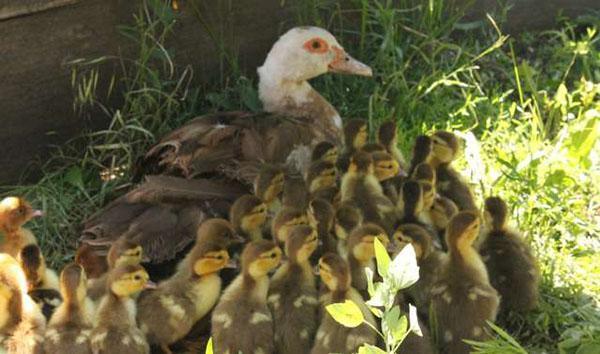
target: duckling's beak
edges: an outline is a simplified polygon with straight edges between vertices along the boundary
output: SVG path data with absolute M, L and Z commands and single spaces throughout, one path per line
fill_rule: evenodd
M 44 212 L 41 210 L 34 210 L 32 214 L 33 217 L 40 217 L 44 216 Z
M 371 68 L 365 64 L 355 59 L 348 54 L 341 48 L 334 47 L 333 49 L 336 55 L 333 61 L 329 65 L 329 72 L 335 73 L 356 75 L 370 77 L 374 75 Z
M 224 267 L 225 268 L 233 269 L 237 269 L 239 265 L 237 260 L 238 259 L 230 258 L 228 262 Z
M 232 238 L 232 242 L 235 243 L 242 243 L 242 244 L 246 242 L 246 240 L 242 235 L 238 234 L 234 234 Z
M 391 254 L 395 253 L 398 249 L 398 248 L 395 242 L 389 242 L 387 246 L 386 247 L 387 252 Z
M 145 285 L 144 288 L 147 289 L 155 289 L 157 288 L 157 284 L 154 282 L 150 280 L 148 280 Z

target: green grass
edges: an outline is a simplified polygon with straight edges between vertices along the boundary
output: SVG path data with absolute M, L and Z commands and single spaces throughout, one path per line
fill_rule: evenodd
M 397 9 L 385 0 L 354 0 L 351 8 L 340 9 L 335 1 L 305 0 L 296 9 L 299 24 L 316 24 L 329 28 L 353 55 L 373 66 L 376 76 L 373 80 L 328 75 L 314 80 L 315 87 L 337 107 L 343 117 L 363 117 L 374 127 L 382 120 L 397 118 L 403 149 L 408 153 L 415 135 L 437 129 L 452 129 L 466 139 L 465 158 L 458 162 L 480 198 L 493 194 L 502 196 L 511 207 L 514 224 L 519 227 L 539 258 L 543 276 L 541 307 L 532 313 L 501 318 L 498 323 L 510 336 L 498 331 L 497 340 L 478 347 L 480 353 L 528 352 L 535 353 L 600 353 L 600 255 L 600 143 L 600 50 L 599 43 L 600 17 L 596 14 L 576 20 L 561 20 L 559 30 L 537 33 L 526 33 L 510 38 L 501 33 L 504 12 L 476 22 L 460 22 L 465 9 L 454 9 L 444 0 L 403 0 Z M 195 115 L 216 110 L 259 109 L 254 76 L 244 76 L 229 48 L 219 45 L 224 75 L 201 89 L 191 85 L 191 71 L 174 65 L 169 49 L 161 46 L 170 34 L 176 15 L 156 1 L 146 1 L 133 22 L 120 30 L 138 46 L 136 58 L 91 58 L 73 63 L 74 106 L 85 116 L 90 106 L 102 107 L 111 121 L 107 130 L 85 135 L 56 150 L 53 159 L 41 165 L 44 176 L 36 185 L 3 186 L 3 194 L 25 194 L 34 204 L 47 210 L 49 216 L 32 224 L 52 265 L 57 267 L 70 260 L 81 220 L 130 187 L 133 163 L 155 139 Z M 97 92 L 99 62 L 117 62 L 122 70 L 108 92 Z M 102 97 L 119 94 L 124 89 L 123 104 L 116 112 L 102 106 Z M 108 181 L 101 180 L 101 174 L 114 176 Z

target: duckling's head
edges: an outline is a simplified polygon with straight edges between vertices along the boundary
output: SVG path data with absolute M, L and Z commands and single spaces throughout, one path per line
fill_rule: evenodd
M 250 233 L 255 230 L 259 230 L 265 222 L 267 217 L 267 206 L 263 203 L 261 199 L 253 195 L 245 195 L 238 198 L 231 207 L 230 210 L 229 217 L 235 229 L 239 233 Z
M 296 82 L 305 81 L 328 72 L 366 76 L 372 76 L 372 70 L 366 65 L 349 56 L 332 34 L 326 30 L 318 27 L 304 26 L 292 28 L 281 36 L 271 49 L 263 65 L 257 69 L 261 82 L 265 81 L 269 82 L 275 79 Z
M 309 259 L 318 246 L 318 237 L 317 232 L 313 227 L 305 225 L 301 225 L 293 227 L 285 244 L 285 252 L 288 258 L 291 262 L 302 263 L 308 262 Z
M 337 180 L 337 170 L 335 164 L 330 162 L 321 160 L 311 163 L 308 171 L 307 178 L 307 184 L 309 188 L 309 192 L 313 193 L 320 189 L 331 187 L 336 185 Z
M 354 174 L 374 174 L 374 169 L 373 160 L 370 154 L 363 151 L 356 151 L 352 156 L 348 169 L 347 173 Z
M 459 212 L 458 208 L 454 202 L 450 199 L 445 197 L 436 197 L 430 211 L 431 218 L 435 226 L 439 229 L 445 229 L 453 216 Z
M 330 291 L 345 291 L 350 288 L 351 281 L 351 277 L 348 263 L 339 255 L 335 253 L 327 253 L 319 259 L 318 267 L 320 278 Z
M 24 247 L 19 253 L 18 260 L 20 263 L 27 280 L 28 288 L 30 290 L 37 288 L 42 283 L 46 268 L 46 262 L 39 246 L 32 244 Z
M 424 228 L 416 224 L 403 224 L 397 228 L 394 234 L 394 240 L 397 244 L 399 249 L 401 249 L 408 244 L 412 244 L 416 254 L 417 259 L 420 260 L 427 258 L 431 252 L 433 246 L 431 236 Z
M 319 189 L 310 196 L 314 199 L 322 199 L 326 200 L 331 204 L 335 206 L 340 204 L 341 198 L 341 194 L 339 189 L 337 185 L 331 186 L 331 187 Z
M 97 278 L 108 271 L 108 266 L 106 256 L 106 252 L 103 254 L 87 243 L 82 243 L 78 248 L 76 252 L 75 258 L 75 262 L 83 267 L 87 275 L 90 279 Z
M 361 262 L 366 262 L 370 260 L 374 257 L 374 242 L 375 238 L 379 239 L 384 246 L 389 245 L 389 238 L 384 229 L 377 225 L 372 223 L 365 223 L 352 231 L 348 237 L 347 241 L 348 249 L 354 257 Z
M 34 210 L 28 202 L 24 198 L 18 197 L 5 197 L 0 203 L 0 229 L 4 228 L 7 231 L 12 231 L 17 229 L 34 217 L 42 216 L 43 212 L 39 210 Z
M 290 208 L 284 208 L 274 217 L 272 224 L 272 234 L 274 238 L 277 242 L 284 245 L 287 238 L 292 227 L 300 225 L 310 225 L 309 219 L 306 212 L 302 210 L 298 209 Z
M 487 226 L 493 230 L 503 230 L 506 226 L 507 221 L 508 209 L 506 203 L 499 197 L 488 197 L 485 201 L 484 219 Z
M 435 198 L 436 192 L 434 185 L 430 182 L 425 181 L 421 181 L 417 183 L 419 183 L 421 187 L 422 193 L 422 200 L 423 198 L 422 206 L 423 210 L 428 210 L 432 207 Z
M 305 208 L 307 204 L 308 194 L 308 189 L 305 181 L 300 175 L 296 176 L 286 175 L 284 185 L 282 200 L 283 207 L 299 208 L 300 209 Z
M 346 240 L 349 234 L 357 227 L 362 224 L 363 218 L 362 214 L 359 209 L 347 203 L 345 203 L 337 207 L 335 214 L 335 233 L 337 238 L 340 239 Z
M 222 269 L 228 266 L 230 258 L 228 251 L 223 245 L 210 242 L 197 243 L 192 249 L 189 257 L 192 274 L 201 277 L 219 272 Z
M 241 257 L 242 271 L 246 274 L 253 278 L 257 278 L 265 276 L 279 265 L 282 253 L 281 249 L 272 242 L 264 240 L 259 240 L 248 243 L 243 250 Z
M 279 197 L 283 190 L 284 180 L 284 173 L 281 167 L 263 163 L 255 180 L 254 187 L 255 195 L 268 204 L 269 204 Z
M 323 161 L 327 161 L 334 164 L 337 162 L 338 156 L 338 151 L 337 147 L 333 144 L 326 141 L 324 141 L 317 144 L 313 149 L 311 158 L 312 162 L 321 160 Z
M 389 120 L 382 123 L 379 127 L 377 134 L 377 139 L 376 137 L 377 142 L 386 147 L 387 150 L 389 150 L 397 144 L 397 126 L 394 120 Z
M 66 302 L 75 301 L 78 303 L 82 303 L 85 299 L 87 294 L 87 279 L 85 271 L 82 266 L 75 263 L 71 263 L 64 267 L 60 276 L 60 287 L 61 293 Z
M 457 137 L 453 134 L 449 132 L 445 131 L 437 131 L 431 136 L 432 144 L 432 152 L 436 159 L 442 163 L 449 163 L 455 159 L 460 149 L 460 145 Z
M 203 222 L 198 228 L 196 236 L 196 243 L 201 244 L 205 243 L 208 244 L 212 243 L 220 245 L 225 249 L 234 243 L 241 243 L 245 240 L 235 232 L 234 228 L 230 222 L 224 219 L 218 218 L 212 218 Z
M 420 182 L 423 181 L 431 183 L 434 186 L 436 182 L 436 173 L 434 168 L 430 164 L 426 162 L 422 162 L 415 166 L 411 177 L 412 179 Z
M 423 190 L 419 182 L 409 180 L 405 182 L 402 186 L 400 191 L 400 195 L 398 199 L 398 208 L 403 211 L 404 215 L 415 215 L 419 213 L 423 210 Z
M 413 168 L 419 164 L 423 162 L 427 162 L 430 158 L 432 151 L 432 139 L 425 135 L 420 135 L 416 137 L 412 152 L 412 156 L 411 165 Z
M 471 211 L 461 211 L 452 218 L 446 229 L 446 242 L 450 250 L 462 250 L 469 249 L 477 238 L 480 230 L 480 219 L 476 213 Z
M 368 139 L 368 131 L 367 124 L 366 120 L 356 119 L 347 120 L 344 126 L 344 143 L 347 149 L 354 150 L 360 150 L 366 143 Z
M 118 297 L 127 297 L 138 293 L 147 288 L 153 287 L 153 283 L 149 281 L 149 276 L 145 269 L 140 265 L 120 265 L 113 269 L 110 273 L 108 281 L 108 288 L 111 293 Z
M 327 233 L 333 228 L 334 216 L 334 209 L 331 203 L 326 200 L 322 198 L 314 198 L 309 204 L 307 215 L 311 226 L 317 230 L 322 234 Z
M 381 152 L 385 152 L 386 150 L 384 146 L 378 143 L 367 143 L 360 149 L 363 151 L 368 153 Z
M 136 265 L 141 263 L 143 255 L 143 251 L 142 247 L 139 243 L 125 238 L 121 238 L 112 244 L 107 256 L 107 260 L 108 264 L 111 269 L 123 265 Z
M 387 180 L 398 175 L 400 168 L 399 163 L 387 152 L 382 151 L 378 151 L 371 154 L 373 161 L 374 167 L 374 171 L 375 175 L 380 182 Z

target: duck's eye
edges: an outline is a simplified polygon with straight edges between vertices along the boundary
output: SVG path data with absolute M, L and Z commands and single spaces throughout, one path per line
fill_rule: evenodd
M 311 44 L 311 47 L 314 49 L 320 49 L 321 45 L 321 44 L 318 40 L 314 40 Z

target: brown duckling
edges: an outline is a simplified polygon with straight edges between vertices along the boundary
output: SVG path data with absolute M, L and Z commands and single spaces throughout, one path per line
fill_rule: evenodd
M 416 165 L 411 176 L 412 179 L 419 182 L 428 182 L 435 186 L 436 182 L 436 174 L 435 170 L 432 165 L 426 162 L 423 162 Z
M 435 234 L 432 227 L 433 223 L 429 218 L 429 214 L 425 208 L 425 202 L 423 192 L 423 184 L 415 181 L 409 180 L 404 183 L 401 189 L 401 192 L 398 200 L 397 207 L 400 214 L 400 224 L 412 223 L 417 224 L 423 227 L 434 236 Z
M 374 163 L 374 173 L 381 185 L 384 194 L 394 205 L 397 201 L 399 188 L 403 182 L 404 178 L 403 176 L 399 175 L 400 171 L 400 166 L 396 160 L 392 156 L 392 155 L 384 150 L 385 151 L 380 151 L 371 153 Z
M 438 237 L 442 242 L 441 243 L 442 249 L 447 250 L 447 248 L 444 237 L 447 226 L 452 218 L 459 212 L 458 208 L 454 202 L 448 198 L 440 196 L 436 196 L 434 200 L 433 204 L 429 211 L 429 215 L 435 229 L 436 229 Z
M 364 269 L 369 268 L 375 273 L 375 264 L 374 259 L 375 255 L 374 244 L 374 239 L 378 238 L 385 247 L 389 244 L 389 238 L 384 229 L 375 224 L 370 223 L 366 223 L 353 230 L 348 237 L 347 243 L 348 251 L 348 261 L 350 268 L 352 280 L 352 286 L 367 298 L 367 278 Z
M 18 260 L 22 268 L 27 280 L 28 292 L 29 296 L 37 303 L 45 317 L 49 319 L 56 308 L 63 301 L 59 289 L 59 282 L 58 277 L 55 271 L 46 267 L 46 261 L 39 247 L 35 244 L 31 244 L 21 249 Z
M 310 223 L 307 213 L 304 210 L 288 208 L 284 208 L 277 214 L 273 220 L 271 227 L 271 232 L 273 239 L 277 244 L 284 245 L 287 238 L 291 229 L 295 226 L 302 225 L 309 225 Z
M 92 354 L 90 338 L 92 327 L 93 308 L 91 303 L 87 297 L 87 278 L 83 267 L 74 263 L 66 266 L 61 273 L 60 280 L 60 284 L 61 294 L 64 300 L 62 304 L 57 308 L 48 325 L 45 335 L 44 349 L 46 353 Z
M 440 195 L 450 198 L 457 206 L 461 210 L 471 210 L 476 211 L 478 210 L 471 190 L 458 172 L 451 167 L 451 163 L 459 155 L 460 145 L 458 139 L 454 134 L 446 131 L 437 131 L 431 136 L 432 144 L 432 150 L 430 162 L 436 170 L 437 180 L 436 188 Z
M 337 179 L 337 171 L 335 166 L 333 163 L 326 161 L 317 161 L 312 163 L 311 164 L 307 174 L 306 183 L 308 187 L 309 193 L 313 194 L 322 189 L 328 188 L 336 185 Z
M 406 160 L 404 156 L 398 147 L 398 142 L 397 127 L 396 122 L 392 120 L 387 120 L 389 121 L 384 122 L 379 126 L 376 138 L 377 142 L 385 147 L 385 150 L 392 155 L 395 160 L 403 170 L 406 170 L 408 166 L 407 165 Z
M 348 253 L 347 242 L 348 235 L 357 227 L 361 225 L 363 221 L 363 217 L 359 209 L 348 203 L 344 203 L 336 208 L 334 226 L 335 233 L 337 240 L 337 247 L 336 252 L 346 260 Z
M 262 200 L 268 207 L 271 212 L 276 213 L 279 209 L 281 205 L 279 199 L 280 196 L 283 190 L 284 182 L 284 173 L 282 168 L 278 166 L 266 164 L 263 164 L 254 182 L 254 194 Z
M 337 163 L 338 157 L 338 150 L 336 146 L 330 142 L 324 141 L 317 144 L 313 149 L 311 157 L 311 161 L 327 161 L 333 163 Z
M 318 244 L 317 232 L 310 226 L 302 225 L 293 228 L 285 244 L 285 252 L 288 260 L 277 270 L 272 278 L 269 290 L 268 301 L 274 320 L 274 328 L 275 348 L 277 353 L 296 354 L 304 354 L 309 353 L 317 327 L 318 296 L 315 277 L 310 263 L 310 259 Z
M 412 151 L 412 155 L 410 165 L 408 172 L 408 176 L 412 176 L 417 165 L 418 165 L 424 162 L 428 162 L 431 158 L 432 150 L 432 140 L 429 136 L 423 135 L 418 135 L 415 140 Z
M 322 318 L 318 328 L 314 344 L 310 353 L 315 354 L 344 353 L 356 353 L 359 347 L 365 344 L 375 345 L 377 341 L 377 334 L 366 323 L 354 328 L 348 328 L 336 322 L 325 309 L 326 305 L 352 300 L 361 310 L 363 316 L 372 326 L 376 326 L 375 318 L 368 308 L 359 292 L 351 286 L 352 280 L 348 263 L 340 256 L 334 253 L 329 253 L 320 258 L 318 267 L 321 279 L 328 291 L 320 297 Z
M 229 218 L 237 233 L 245 236 L 247 240 L 257 240 L 263 238 L 262 230 L 267 218 L 267 206 L 257 197 L 253 195 L 244 195 L 236 200 L 230 209 Z
M 380 144 L 375 142 L 370 142 L 372 143 L 366 143 L 361 149 L 361 151 L 369 153 L 382 152 L 386 152 L 386 150 L 384 146 Z
M 22 226 L 33 218 L 44 215 L 40 210 L 34 210 L 31 206 L 25 199 L 17 197 L 5 197 L 0 203 L 0 235 L 3 235 L 3 239 L 0 244 L 0 252 L 8 254 L 16 258 L 23 247 L 29 244 L 37 244 L 37 241 L 33 233 L 28 229 Z
M 211 334 L 213 339 L 214 351 L 218 353 L 258 353 L 271 354 L 275 352 L 274 344 L 273 319 L 267 304 L 267 297 L 269 286 L 269 279 L 268 274 L 278 266 L 281 258 L 281 249 L 272 242 L 263 240 L 252 242 L 246 245 L 241 258 L 242 272 L 225 290 L 213 312 L 211 320 L 212 325 Z
M 75 258 L 75 262 L 83 267 L 86 273 L 88 279 L 94 279 L 98 278 L 104 274 L 109 270 L 108 265 L 106 258 L 106 253 L 103 254 L 94 249 L 94 247 L 86 243 L 79 246 L 76 252 Z
M 335 209 L 327 200 L 320 198 L 311 200 L 307 213 L 310 225 L 317 231 L 320 240 L 322 244 L 318 251 L 319 256 L 327 252 L 335 252 L 337 248 L 337 241 L 333 234 L 334 232 L 334 225 Z M 316 257 L 315 261 L 319 259 Z
M 27 294 L 27 284 L 25 276 L 18 262 L 11 256 L 4 253 L 0 253 L 0 351 L 12 354 L 22 353 L 33 354 L 39 354 L 43 353 L 43 336 L 45 329 L 46 322 L 44 317 L 39 309 L 33 301 Z
M 367 142 L 368 138 L 368 129 L 366 121 L 358 119 L 351 119 L 346 121 L 343 129 L 344 145 L 344 151 L 340 156 L 337 163 L 338 170 L 342 173 L 346 171 L 350 163 L 350 160 L 354 152 L 362 149 Z
M 484 240 L 479 249 L 487 268 L 492 286 L 498 291 L 502 299 L 501 306 L 502 310 L 511 310 L 519 312 L 528 311 L 536 308 L 538 304 L 540 275 L 536 260 L 529 245 L 525 243 L 519 231 L 512 229 L 507 225 L 508 215 L 508 209 L 506 204 L 500 197 L 490 197 L 485 200 L 485 223 Z
M 335 207 L 341 203 L 341 192 L 337 185 L 328 188 L 324 188 L 320 189 L 311 195 L 310 196 L 311 199 L 323 199 L 327 201 Z
M 308 188 L 305 181 L 303 177 L 299 174 L 295 175 L 288 174 L 285 177 L 283 193 L 282 198 L 282 207 L 286 208 L 305 209 L 308 205 L 308 196 L 309 198 Z
M 95 321 L 91 335 L 91 345 L 94 353 L 102 354 L 125 353 L 130 354 L 149 353 L 150 349 L 144 333 L 137 327 L 136 320 L 137 307 L 133 296 L 139 293 L 144 289 L 154 287 L 149 280 L 148 274 L 141 265 L 119 265 L 110 271 L 107 286 L 107 292 L 103 297 L 97 310 Z
M 353 203 L 356 207 L 360 209 L 364 217 L 365 221 L 375 223 L 381 226 L 387 230 L 392 231 L 396 220 L 396 212 L 393 204 L 383 193 L 382 187 L 374 174 L 373 160 L 370 154 L 360 151 L 353 154 L 348 171 L 343 175 L 341 186 L 341 201 Z
M 137 320 L 141 329 L 147 336 L 149 343 L 159 345 L 164 353 L 171 353 L 169 346 L 181 339 L 190 332 L 195 323 L 203 319 L 216 304 L 221 292 L 222 282 L 218 272 L 229 264 L 229 255 L 225 245 L 215 241 L 211 235 L 206 235 L 194 246 L 186 260 L 187 267 L 179 267 L 178 271 L 171 278 L 160 283 L 156 289 L 143 293 L 138 300 Z
M 88 280 L 88 296 L 93 301 L 98 301 L 106 294 L 107 286 L 110 270 L 123 265 L 138 265 L 142 262 L 143 252 L 142 247 L 137 243 L 127 239 L 121 238 L 112 244 L 107 256 L 107 263 L 109 268 L 109 272 L 98 278 Z
M 446 240 L 449 250 L 447 259 L 444 263 L 438 279 L 431 291 L 431 308 L 437 322 L 437 336 L 441 352 L 450 354 L 469 353 L 471 347 L 462 340 L 485 340 L 487 336 L 485 329 L 487 325 L 485 321 L 495 321 L 499 304 L 498 292 L 490 285 L 487 270 L 478 252 L 474 249 L 473 244 L 479 234 L 480 222 L 478 215 L 470 211 L 461 211 L 453 218 L 448 226 L 446 233 Z

